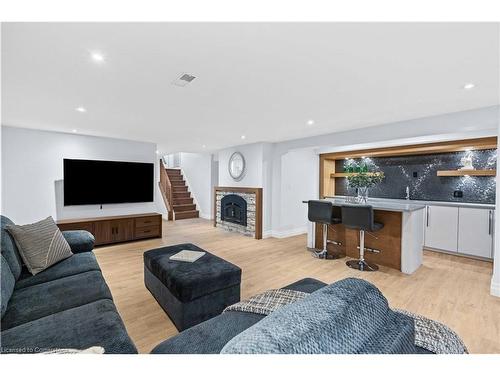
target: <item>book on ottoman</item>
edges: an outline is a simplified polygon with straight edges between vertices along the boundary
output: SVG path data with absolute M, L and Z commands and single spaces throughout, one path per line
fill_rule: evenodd
M 180 261 L 193 263 L 204 255 L 205 255 L 205 252 L 194 251 L 188 250 L 183 250 L 181 251 L 171 256 L 170 255 L 170 260 Z

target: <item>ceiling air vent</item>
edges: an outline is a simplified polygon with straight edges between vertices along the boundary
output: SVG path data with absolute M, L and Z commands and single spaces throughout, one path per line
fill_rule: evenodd
M 178 86 L 183 87 L 192 82 L 196 77 L 192 75 L 184 73 L 181 76 L 171 83 L 174 85 Z

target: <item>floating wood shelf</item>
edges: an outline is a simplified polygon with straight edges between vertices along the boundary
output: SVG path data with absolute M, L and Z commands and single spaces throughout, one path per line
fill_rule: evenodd
M 330 176 L 332 178 L 342 178 L 350 176 L 360 174 L 358 173 L 352 173 L 340 172 L 338 173 L 331 173 Z M 365 174 L 369 175 L 376 175 L 381 173 L 379 172 L 372 172 L 368 173 Z
M 495 176 L 496 174 L 496 170 L 439 170 L 441 171 L 437 171 L 437 176 L 443 177 L 462 176 Z

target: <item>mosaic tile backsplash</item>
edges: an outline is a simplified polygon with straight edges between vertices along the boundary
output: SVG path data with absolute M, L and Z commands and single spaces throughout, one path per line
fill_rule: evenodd
M 452 177 L 437 177 L 437 170 L 456 170 L 462 167 L 461 159 L 467 155 L 472 156 L 474 169 L 496 169 L 496 149 L 482 150 L 438 154 L 372 158 L 367 158 L 363 160 L 372 169 L 377 168 L 385 174 L 384 180 L 376 186 L 369 189 L 369 197 L 405 199 L 406 193 L 406 186 L 410 188 L 410 199 L 415 200 L 438 201 L 448 201 L 491 204 L 495 204 L 495 177 L 480 177 L 474 176 Z M 346 178 L 337 178 L 335 182 L 336 195 L 356 195 L 355 189 L 349 187 Z M 336 171 L 344 171 L 345 166 L 352 162 L 348 160 L 336 160 Z M 454 197 L 454 191 L 462 191 L 462 197 Z

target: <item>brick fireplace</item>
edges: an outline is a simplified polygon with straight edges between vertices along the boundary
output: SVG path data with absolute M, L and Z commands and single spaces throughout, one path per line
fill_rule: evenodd
M 214 192 L 215 214 L 214 226 L 222 228 L 226 230 L 240 233 L 247 236 L 251 236 L 257 239 L 262 239 L 262 188 L 232 187 L 215 187 Z

